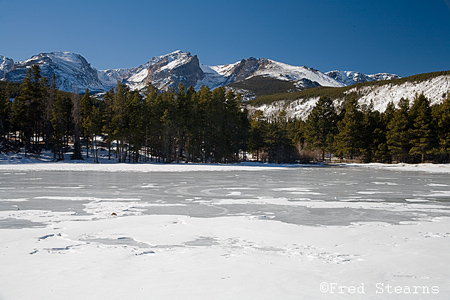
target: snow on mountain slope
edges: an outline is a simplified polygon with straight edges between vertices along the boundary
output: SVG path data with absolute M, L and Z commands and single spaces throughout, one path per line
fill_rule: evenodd
M 196 86 L 198 87 L 202 84 L 215 87 L 234 83 L 244 81 L 256 76 L 267 77 L 285 81 L 291 81 L 299 89 L 317 86 L 326 86 L 339 87 L 344 85 L 319 71 L 310 68 L 299 66 L 293 66 L 267 59 L 259 59 L 251 57 L 232 64 L 213 66 L 201 66 L 205 74 L 205 78 Z
M 104 70 L 98 72 L 101 79 L 105 85 L 110 85 L 118 81 L 127 85 L 132 89 L 142 90 L 149 82 L 159 89 L 162 90 L 169 88 L 177 88 L 181 82 L 185 87 L 196 86 L 198 81 L 203 79 L 205 76 L 199 63 L 197 56 L 193 56 L 188 52 L 183 52 L 178 50 L 165 55 L 153 57 L 150 61 L 136 68 L 126 69 Z
M 264 62 L 252 76 L 262 76 L 271 77 L 282 80 L 298 82 L 304 79 L 310 80 L 312 82 L 317 82 L 320 86 L 341 87 L 345 85 L 339 82 L 323 73 L 317 70 L 310 68 L 302 66 L 293 66 L 267 59 Z
M 429 99 L 432 105 L 440 102 L 443 100 L 443 96 L 450 92 L 450 75 L 443 75 L 421 82 L 406 82 L 400 85 L 396 85 L 388 84 L 375 87 L 376 86 L 370 86 L 359 88 L 353 88 L 347 92 L 350 93 L 356 91 L 363 96 L 359 99 L 359 103 L 364 104 L 368 104 L 373 100 L 374 109 L 381 111 L 384 111 L 388 103 L 392 101 L 396 106 L 401 98 L 409 99 L 411 103 L 416 97 L 422 93 Z
M 11 59 L 0 55 L 0 81 L 6 74 L 6 73 L 10 71 L 14 65 L 14 61 Z
M 401 84 L 396 84 L 389 82 L 382 85 L 375 85 L 350 88 L 345 94 L 355 92 L 361 96 L 358 100 L 360 105 L 373 103 L 374 109 L 383 112 L 389 102 L 393 102 L 396 106 L 402 97 L 409 100 L 411 104 L 416 96 L 422 93 L 429 99 L 432 105 L 442 102 L 443 98 L 450 94 L 450 75 L 441 75 L 427 80 L 421 81 L 405 82 Z M 311 98 L 302 98 L 292 101 L 287 101 L 283 100 L 255 107 L 249 106 L 248 108 L 250 111 L 259 110 L 263 111 L 264 115 L 268 117 L 272 117 L 277 115 L 284 110 L 289 118 L 295 117 L 296 118 L 306 119 L 309 114 L 316 104 L 320 97 L 313 97 Z M 344 99 L 332 99 L 337 107 L 340 105 Z
M 88 88 L 92 91 L 104 91 L 105 89 L 103 83 L 99 80 L 96 69 L 92 68 L 85 58 L 80 55 L 68 52 L 53 52 L 49 53 L 43 53 L 36 55 L 25 61 L 20 61 L 14 64 L 13 68 L 5 74 L 4 80 L 18 82 L 22 81 L 27 71 L 31 66 L 36 64 L 40 66 L 42 77 L 46 77 L 51 81 L 53 74 L 55 74 L 57 87 L 61 90 L 70 92 L 75 91 L 81 92 Z
M 154 57 L 150 61 L 135 68 L 101 70 L 99 71 L 94 68 L 80 55 L 68 52 L 59 52 L 43 53 L 36 55 L 25 61 L 15 62 L 11 59 L 0 56 L 0 80 L 6 80 L 16 82 L 22 81 L 28 69 L 34 64 L 38 64 L 41 68 L 41 75 L 50 79 L 55 73 L 58 89 L 71 92 L 75 90 L 81 93 L 87 88 L 92 92 L 103 92 L 115 87 L 118 81 L 127 85 L 132 89 L 142 90 L 149 82 L 161 91 L 170 88 L 177 89 L 180 83 L 186 87 L 193 86 L 197 91 L 203 84 L 211 89 L 249 80 L 256 77 L 269 78 L 292 82 L 298 90 L 318 86 L 341 87 L 360 82 L 397 78 L 397 75 L 383 73 L 371 75 L 366 75 L 356 72 L 335 71 L 324 73 L 314 69 L 302 66 L 293 66 L 268 59 L 251 57 L 231 64 L 212 66 L 208 66 L 200 63 L 196 55 L 178 50 L 168 54 Z
M 204 78 L 198 81 L 195 87 L 193 87 L 197 90 L 200 89 L 202 85 L 209 87 L 210 89 L 214 89 L 225 85 L 229 78 L 226 74 L 226 72 L 224 72 L 219 68 L 221 67 L 213 67 L 201 64 L 200 65 L 201 70 L 204 74 Z
M 134 69 L 111 69 L 107 70 L 97 70 L 99 79 L 103 84 L 105 86 L 109 86 L 114 87 L 117 85 L 117 81 L 118 81 L 122 82 L 124 78 L 127 78 L 133 73 Z
M 230 64 L 213 66 L 209 66 L 209 68 L 210 68 L 219 74 L 225 76 L 225 77 L 229 77 L 232 75 L 233 71 L 241 62 L 235 62 L 237 63 Z
M 365 82 L 385 80 L 395 79 L 400 78 L 398 75 L 385 73 L 381 73 L 369 75 L 363 74 L 358 72 L 350 71 L 340 71 L 336 70 L 334 71 L 326 72 L 325 74 L 330 77 L 343 84 L 347 87 L 356 83 Z

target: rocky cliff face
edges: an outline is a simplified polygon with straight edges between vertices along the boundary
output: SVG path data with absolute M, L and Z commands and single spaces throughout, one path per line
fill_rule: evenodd
M 189 52 L 176 51 L 169 54 L 152 58 L 150 61 L 136 68 L 107 70 L 98 71 L 99 78 L 102 80 L 105 86 L 114 86 L 118 80 L 127 85 L 132 89 L 142 90 L 149 82 L 160 90 L 164 90 L 172 88 L 177 89 L 181 82 L 186 88 L 190 86 L 196 86 L 205 76 L 198 59 L 196 55 L 192 56 Z
M 257 59 L 252 57 L 248 59 L 244 59 L 238 64 L 237 64 L 231 74 L 230 78 L 227 83 L 238 82 L 246 79 L 256 72 L 264 63 L 264 59 Z
M 156 63 L 149 66 L 148 69 L 148 74 L 144 81 L 146 83 L 150 82 L 160 90 L 164 90 L 168 88 L 172 88 L 177 89 L 179 84 L 183 84 L 186 88 L 190 86 L 196 86 L 198 81 L 203 79 L 205 75 L 200 67 L 199 61 L 197 56 L 191 56 L 190 53 L 182 53 L 180 52 L 175 55 L 165 57 Z

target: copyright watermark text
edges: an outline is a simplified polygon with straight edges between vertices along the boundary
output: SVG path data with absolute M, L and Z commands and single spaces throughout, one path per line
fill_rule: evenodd
M 377 283 L 374 285 L 369 286 L 364 283 L 362 283 L 355 285 L 348 285 L 342 284 L 335 282 L 322 282 L 319 287 L 321 292 L 325 294 L 360 294 L 373 293 L 383 295 L 381 294 L 389 295 L 387 294 L 422 295 L 428 295 L 439 294 L 439 286 L 417 285 L 394 285 L 386 283 Z

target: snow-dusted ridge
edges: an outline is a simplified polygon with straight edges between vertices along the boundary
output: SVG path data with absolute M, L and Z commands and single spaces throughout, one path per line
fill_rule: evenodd
M 397 79 L 401 77 L 395 74 L 383 73 L 372 74 L 368 75 L 353 71 L 343 71 L 335 70 L 324 73 L 328 76 L 334 79 L 339 82 L 345 86 L 349 86 L 355 84 L 355 83 L 366 82 Z
M 303 79 L 308 79 L 313 82 L 317 82 L 320 86 L 339 87 L 345 86 L 344 84 L 339 82 L 323 73 L 317 70 L 310 68 L 302 66 L 293 66 L 268 59 L 264 66 L 264 67 L 258 69 L 251 77 L 256 76 L 260 76 L 271 77 L 276 79 L 288 81 L 292 81 L 296 82 Z
M 11 59 L 0 55 L 0 79 L 4 77 L 6 73 L 10 71 L 14 65 L 14 61 Z
M 82 94 L 86 88 L 93 92 L 105 92 L 116 86 L 119 81 L 134 90 L 142 90 L 149 82 L 162 91 L 170 88 L 177 89 L 180 83 L 186 87 L 193 86 L 197 91 L 204 85 L 212 89 L 247 80 L 256 77 L 265 77 L 292 82 L 299 89 L 318 86 L 337 87 L 351 86 L 356 83 L 374 81 L 395 79 L 400 77 L 394 74 L 383 73 L 367 75 L 351 71 L 332 71 L 324 73 L 314 69 L 302 66 L 294 66 L 264 58 L 249 58 L 230 64 L 211 66 L 201 64 L 197 56 L 190 53 L 178 50 L 168 54 L 154 57 L 146 63 L 134 68 L 97 70 L 81 55 L 69 52 L 59 52 L 43 53 L 33 56 L 27 60 L 14 63 L 12 59 L 0 55 L 0 79 L 15 82 L 21 82 L 29 68 L 34 64 L 38 64 L 41 68 L 41 75 L 50 79 L 56 74 L 57 87 L 62 90 L 70 92 L 76 91 Z M 413 101 L 416 94 L 422 93 L 431 100 L 433 104 L 442 100 L 442 95 L 448 94 L 450 90 L 450 76 L 444 75 L 421 81 L 407 82 L 399 84 L 393 84 L 388 81 L 382 85 L 356 86 L 346 92 L 357 92 L 360 96 L 360 104 L 368 104 L 372 101 L 376 110 L 383 111 L 389 101 L 395 104 L 403 97 Z M 267 116 L 275 115 L 282 110 L 286 110 L 288 116 L 306 118 L 319 98 L 318 97 L 305 99 L 301 98 L 294 101 L 279 101 L 275 103 L 251 108 L 263 110 Z M 338 104 L 344 99 L 332 99 Z
M 50 81 L 55 74 L 58 89 L 70 92 L 74 91 L 82 93 L 87 88 L 94 92 L 100 92 L 108 89 L 98 77 L 97 70 L 92 67 L 82 55 L 69 52 L 53 52 L 49 53 L 43 53 L 33 56 L 27 60 L 18 62 L 13 64 L 12 68 L 3 75 L 2 80 L 17 82 L 21 82 L 29 68 L 35 64 L 39 65 L 41 69 L 41 77 L 47 77 Z
M 430 101 L 431 105 L 439 103 L 450 94 L 450 76 L 449 72 L 443 72 L 443 74 L 422 81 L 418 80 L 405 81 L 401 83 L 387 81 L 385 84 L 356 85 L 353 87 L 351 86 L 343 93 L 348 94 L 355 92 L 359 96 L 358 100 L 359 104 L 364 104 L 368 105 L 372 103 L 374 109 L 383 112 L 390 101 L 396 106 L 402 97 L 412 102 L 419 95 L 423 93 Z M 282 100 L 267 104 L 256 106 L 247 106 L 251 110 L 259 110 L 263 111 L 265 115 L 269 117 L 278 115 L 282 111 L 287 112 L 287 117 L 296 118 L 300 118 L 305 120 L 318 101 L 320 97 L 301 97 L 295 100 Z M 332 98 L 337 107 L 345 100 L 342 98 Z
M 337 87 L 346 85 L 351 82 L 334 79 L 328 75 L 317 70 L 301 66 L 293 66 L 267 59 L 248 58 L 231 64 L 212 66 L 201 64 L 197 56 L 190 53 L 178 50 L 168 54 L 154 57 L 146 63 L 134 68 L 98 70 L 91 66 L 85 58 L 80 55 L 69 52 L 60 52 L 42 53 L 34 56 L 27 60 L 14 63 L 12 59 L 0 56 L 0 80 L 6 80 L 16 82 L 21 82 L 28 68 L 35 64 L 41 65 L 42 75 L 51 79 L 55 73 L 58 88 L 70 92 L 75 90 L 81 93 L 87 88 L 92 92 L 104 92 L 116 86 L 118 81 L 127 85 L 132 89 L 142 90 L 149 82 L 162 91 L 168 88 L 177 88 L 181 82 L 185 87 L 193 86 L 197 91 L 203 84 L 212 89 L 251 78 L 255 76 L 269 77 L 281 80 L 291 81 L 299 88 L 315 86 L 326 86 Z M 367 75 L 372 80 L 378 80 L 383 76 Z

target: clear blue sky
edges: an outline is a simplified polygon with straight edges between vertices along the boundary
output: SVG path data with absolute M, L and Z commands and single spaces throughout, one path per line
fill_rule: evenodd
M 177 50 L 187 51 L 197 55 L 202 63 L 209 65 L 232 63 L 248 57 L 267 58 L 294 65 L 312 67 L 324 72 L 336 69 L 358 71 L 368 74 L 383 72 L 395 73 L 404 76 L 433 71 L 450 70 L 450 0 L 279 0 L 273 1 L 255 0 L 190 0 L 150 0 L 144 1 L 86 0 L 0 0 L 0 54 L 17 60 L 23 60 L 42 52 L 69 51 L 81 54 L 97 69 L 136 67 L 155 57 Z

